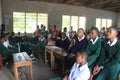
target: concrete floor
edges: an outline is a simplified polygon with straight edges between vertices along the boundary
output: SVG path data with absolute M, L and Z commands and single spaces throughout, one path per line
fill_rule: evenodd
M 48 79 L 57 77 L 59 76 L 54 73 L 53 72 L 48 65 L 45 65 L 42 59 L 38 61 L 34 61 L 33 64 L 33 74 L 34 80 L 50 80 Z M 15 80 L 14 76 L 13 75 L 13 69 L 11 68 L 12 69 L 8 69 L 8 68 L 4 66 L 0 71 L 0 80 Z M 24 76 L 22 74 L 22 79 L 20 80 L 26 80 Z M 29 76 L 28 75 L 28 80 L 31 80 L 29 78 L 31 77 Z M 27 74 L 29 75 L 29 70 Z

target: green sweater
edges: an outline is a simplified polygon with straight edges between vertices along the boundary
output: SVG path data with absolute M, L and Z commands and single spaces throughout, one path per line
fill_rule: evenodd
M 95 42 L 97 43 L 92 44 L 92 42 L 90 40 L 88 41 L 86 50 L 88 54 L 88 64 L 89 66 L 93 65 L 95 61 L 96 61 L 99 56 L 101 48 L 101 43 L 102 41 L 99 37 L 97 41 Z

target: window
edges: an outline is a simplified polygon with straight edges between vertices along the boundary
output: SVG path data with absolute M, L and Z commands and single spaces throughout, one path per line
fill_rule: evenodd
M 70 26 L 73 26 L 73 30 L 76 31 L 77 31 L 78 28 L 83 28 L 85 31 L 86 27 L 86 17 L 72 16 L 67 15 L 63 15 L 62 18 L 62 31 L 64 27 L 67 27 L 68 31 L 70 28 Z
M 25 13 L 19 12 L 21 13 L 17 12 L 14 12 L 13 15 L 13 30 L 15 33 L 19 32 L 19 31 L 23 33 L 24 31 L 25 33 Z
M 79 17 L 79 28 L 83 28 L 85 31 L 86 27 L 86 17 Z
M 48 15 L 44 13 L 32 13 L 18 12 L 13 12 L 13 30 L 16 34 L 18 32 L 25 33 L 23 32 L 32 33 L 35 31 L 37 25 L 41 26 L 41 24 L 45 25 L 46 27 L 48 23 Z
M 108 28 L 111 26 L 112 26 L 112 20 L 110 19 L 106 19 L 96 18 L 96 26 L 99 30 L 103 27 Z
M 70 16 L 66 15 L 62 16 L 62 31 L 64 27 L 67 27 L 68 31 L 70 28 Z
M 26 13 L 26 32 L 29 33 L 33 33 L 35 31 L 36 27 L 36 22 L 37 24 L 36 20 L 37 18 L 36 13 Z
M 78 27 L 78 17 L 76 16 L 71 16 L 71 26 L 73 26 L 73 30 L 77 31 Z
M 41 26 L 42 23 L 43 25 L 47 26 L 48 22 L 48 18 L 47 20 L 48 16 L 47 14 L 38 13 L 38 23 L 37 24 Z M 47 27 L 46 28 L 47 30 Z

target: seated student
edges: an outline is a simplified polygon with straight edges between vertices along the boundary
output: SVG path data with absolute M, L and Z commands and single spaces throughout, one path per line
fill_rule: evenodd
M 39 40 L 38 44 L 33 47 L 32 54 L 29 56 L 34 60 L 36 56 L 38 59 L 39 57 L 39 55 L 42 51 L 43 53 L 44 47 L 45 46 L 47 45 L 47 40 L 45 39 L 45 35 L 43 34 L 41 34 L 39 38 Z M 35 57 L 34 57 L 34 56 L 35 56 Z
M 16 43 L 21 42 L 22 42 L 22 37 L 20 32 L 19 31 L 16 37 L 15 35 L 15 41 Z
M 106 41 L 106 40 L 102 43 L 102 47 L 101 51 L 100 56 L 98 59 L 98 61 L 96 65 L 93 70 L 94 80 L 118 80 L 118 77 L 120 69 L 120 42 L 117 38 L 118 31 L 117 30 L 115 27 L 110 27 L 108 30 L 107 34 L 107 38 L 110 40 Z
M 38 42 L 38 38 L 39 37 L 35 36 L 35 32 L 31 37 L 30 39 L 30 43 L 33 43 L 31 44 L 36 45 Z
M 69 51 L 68 57 L 67 64 L 66 68 L 69 70 L 72 66 L 74 63 L 76 59 L 76 53 L 80 50 L 85 50 L 87 43 L 87 39 L 84 34 L 84 30 L 82 28 L 78 29 L 77 35 L 77 39 L 76 37 L 74 41 L 76 41 L 74 43 L 74 47 L 73 45 Z
M 18 52 L 18 49 L 10 44 L 8 39 L 9 37 L 9 33 L 6 33 L 5 36 L 4 40 L 5 38 L 5 42 L 3 44 L 7 49 L 16 53 Z
M 70 71 L 70 74 L 69 74 L 62 79 L 64 80 L 88 80 L 90 77 L 90 71 L 88 67 L 87 58 L 88 57 L 86 52 L 84 51 L 78 51 L 77 54 L 76 61 L 72 67 Z
M 15 39 L 15 33 L 13 32 L 11 32 L 11 34 L 8 39 L 10 44 L 13 45 L 15 45 L 16 44 Z
M 88 63 L 89 67 L 92 67 L 96 61 L 99 56 L 101 48 L 101 44 L 102 40 L 98 37 L 99 31 L 96 27 L 94 27 L 90 29 L 90 39 L 87 44 L 86 50 L 88 54 Z
M 70 42 L 65 33 L 62 33 L 62 38 L 58 40 L 57 39 L 56 46 L 57 46 L 65 50 L 66 51 L 68 51 L 68 48 L 70 44 Z

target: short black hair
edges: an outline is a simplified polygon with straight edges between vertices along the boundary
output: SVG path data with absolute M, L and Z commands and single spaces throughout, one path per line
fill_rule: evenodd
M 92 31 L 92 30 L 96 31 L 97 34 L 99 34 L 99 31 L 97 27 L 93 27 L 89 30 Z
M 118 33 L 118 28 L 114 26 L 109 27 L 108 29 L 112 28 L 113 29 Z
M 81 31 L 85 32 L 83 28 L 79 28 L 78 31 L 79 33 L 79 30 L 83 30 Z
M 82 56 L 85 56 L 86 61 L 88 57 L 88 56 L 87 52 L 85 50 L 81 50 L 76 53 Z

